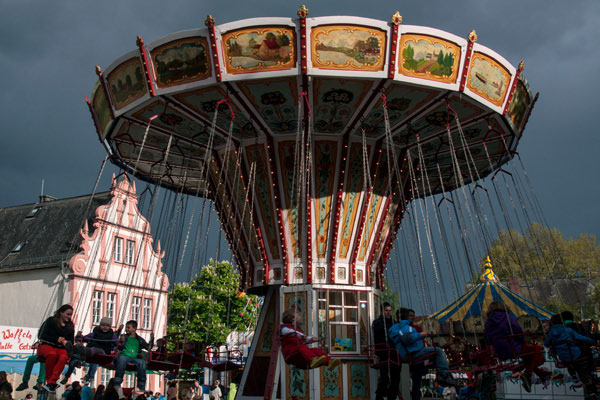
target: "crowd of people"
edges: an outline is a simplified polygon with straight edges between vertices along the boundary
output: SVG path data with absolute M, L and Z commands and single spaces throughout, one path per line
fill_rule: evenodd
M 99 325 L 85 336 L 80 331 L 75 334 L 72 320 L 73 308 L 68 304 L 60 307 L 39 329 L 38 342 L 33 346 L 36 351 L 27 361 L 21 384 L 15 390 L 22 391 L 28 388 L 32 369 L 36 362 L 40 362 L 40 372 L 34 389 L 55 393 L 61 373 L 68 364 L 67 370 L 59 384 L 66 386 L 75 368 L 81 367 L 82 362 L 100 354 L 111 354 L 118 349 L 118 356 L 114 361 L 115 375 L 106 386 L 100 385 L 93 393 L 89 385 L 94 379 L 99 364 L 88 363 L 88 370 L 81 383 L 76 381 L 65 387 L 62 400 L 118 400 L 126 397 L 121 387 L 126 368 L 131 365 L 135 366 L 137 378 L 137 390 L 130 395 L 134 400 L 176 400 L 180 397 L 174 384 L 170 384 L 166 394 L 146 392 L 146 363 L 142 352 L 153 348 L 153 335 L 149 343 L 137 334 L 137 322 L 132 320 L 113 331 L 111 318 L 102 318 Z M 528 339 L 511 310 L 503 302 L 493 301 L 487 311 L 483 337 L 487 347 L 492 348 L 497 361 L 518 360 L 522 369 L 517 374 L 525 391 L 530 392 L 534 373 L 541 381 L 547 381 L 553 373 L 541 366 L 546 362 L 544 346 L 549 349 L 549 354 L 582 382 L 587 397 L 596 394 L 596 379 L 593 373 L 597 357 L 596 340 L 584 325 L 574 322 L 574 315 L 567 311 L 552 316 L 548 324 L 544 324 L 545 341 L 543 346 Z M 436 382 L 443 387 L 458 387 L 459 383 L 451 375 L 448 360 L 442 348 L 432 343 L 433 333 L 423 331 L 414 323 L 415 311 L 403 307 L 394 314 L 390 303 L 383 303 L 380 316 L 373 321 L 372 328 L 379 373 L 376 391 L 376 400 L 397 399 L 399 391 L 401 371 L 404 363 L 408 366 L 411 378 L 411 398 L 420 398 L 421 380 L 429 369 L 436 369 Z M 300 315 L 294 308 L 284 311 L 278 334 L 284 361 L 301 369 L 319 368 L 325 366 L 331 370 L 339 366 L 340 358 L 331 358 L 323 349 L 307 347 L 318 340 L 302 332 Z M 218 379 L 207 389 L 210 400 L 234 399 L 238 381 L 233 381 L 227 392 Z M 0 371 L 0 400 L 11 400 L 13 390 L 4 371 Z M 197 381 L 185 393 L 185 400 L 200 400 L 203 392 Z M 166 341 L 159 339 L 156 344 L 164 349 Z
M 112 319 L 107 317 L 102 318 L 97 326 L 86 336 L 80 331 L 76 333 L 72 320 L 74 307 L 65 303 L 54 314 L 43 322 L 38 333 L 38 340 L 32 347 L 35 353 L 27 359 L 21 383 L 15 390 L 20 392 L 29 388 L 29 382 L 34 365 L 40 362 L 40 368 L 36 384 L 32 388 L 54 394 L 59 386 L 65 386 L 60 400 L 117 400 L 126 398 L 136 400 L 199 400 L 203 398 L 203 389 L 196 380 L 184 395 L 178 393 L 176 382 L 172 381 L 166 394 L 146 392 L 146 364 L 145 351 L 154 350 L 159 356 L 166 352 L 166 338 L 157 339 L 155 347 L 153 333 L 148 342 L 137 333 L 137 321 L 131 320 L 124 325 L 119 326 L 116 331 L 112 329 L 113 323 Z M 94 363 L 98 355 L 111 355 L 118 354 L 112 362 L 116 375 L 105 385 L 99 385 L 93 392 L 89 384 L 94 381 L 99 364 Z M 226 389 L 219 380 L 214 380 L 212 385 L 208 386 L 206 391 L 211 400 L 234 399 L 238 381 L 231 382 L 230 387 Z M 123 380 L 127 367 L 135 366 L 137 390 L 125 393 L 122 388 Z M 0 370 L 0 400 L 12 400 L 13 388 L 8 381 L 6 372 Z M 75 369 L 82 367 L 84 361 L 87 366 L 87 371 L 82 380 L 68 383 Z M 66 371 L 61 380 L 61 373 L 66 367 Z M 32 398 L 33 394 L 27 393 L 26 398 Z
M 499 362 L 518 360 L 516 377 L 520 378 L 524 391 L 531 392 L 532 378 L 534 374 L 544 383 L 552 377 L 552 372 L 542 367 L 546 360 L 544 346 L 548 349 L 548 354 L 568 369 L 569 373 L 581 380 L 586 398 L 596 395 L 596 379 L 593 373 L 597 361 L 596 340 L 584 326 L 575 322 L 573 314 L 567 311 L 552 316 L 549 324 L 544 327 L 545 338 L 543 346 L 532 341 L 524 333 L 515 316 L 505 304 L 496 300 L 489 305 L 483 338 L 485 347 L 493 349 L 493 353 Z M 459 383 L 451 376 L 447 358 L 441 347 L 428 342 L 434 335 L 429 332 L 423 332 L 419 326 L 414 324 L 415 314 L 413 310 L 402 308 L 396 312 L 396 319 L 390 303 L 383 303 L 380 317 L 374 320 L 372 325 L 379 376 L 376 391 L 376 400 L 397 399 L 400 386 L 400 375 L 404 363 L 408 366 L 411 378 L 411 398 L 421 399 L 421 383 L 423 375 L 431 368 L 436 370 L 436 382 L 443 387 L 458 387 Z

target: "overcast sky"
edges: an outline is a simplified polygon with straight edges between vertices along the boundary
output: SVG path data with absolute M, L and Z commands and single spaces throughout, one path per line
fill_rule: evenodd
M 44 178 L 46 193 L 58 197 L 69 197 L 91 192 L 105 153 L 97 138 L 84 98 L 89 95 L 96 80 L 94 66 L 107 67 L 117 58 L 134 48 L 137 34 L 150 42 L 177 31 L 204 26 L 204 19 L 210 12 L 219 24 L 251 17 L 295 17 L 299 3 L 288 2 L 238 0 L 216 1 L 164 1 L 150 0 L 98 1 L 82 0 L 62 1 L 0 0 L 0 207 L 36 202 Z M 374 18 L 387 21 L 396 10 L 400 11 L 405 24 L 430 26 L 464 37 L 473 29 L 477 30 L 479 42 L 499 53 L 515 66 L 525 60 L 525 74 L 533 91 L 541 93 L 518 150 L 522 157 L 549 224 L 571 237 L 584 233 L 600 234 L 599 188 L 597 174 L 599 168 L 600 132 L 596 118 L 600 113 L 598 94 L 600 87 L 600 1 L 552 1 L 544 0 L 514 1 L 454 0 L 398 2 L 375 0 L 364 1 L 346 0 L 338 2 L 306 1 L 311 16 L 349 15 Z M 110 166 L 104 174 L 99 190 L 108 190 L 110 175 L 117 169 Z

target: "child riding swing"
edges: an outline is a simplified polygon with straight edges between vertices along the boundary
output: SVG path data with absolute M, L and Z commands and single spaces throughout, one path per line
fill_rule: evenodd
M 282 316 L 282 323 L 279 328 L 279 334 L 282 354 L 286 363 L 294 366 L 300 369 L 309 369 L 318 368 L 325 365 L 332 371 L 342 360 L 335 358 L 331 358 L 319 348 L 309 348 L 307 344 L 318 342 L 318 339 L 312 336 L 306 336 L 302 330 L 298 326 L 301 322 L 301 315 L 294 309 L 292 308 L 285 311 Z

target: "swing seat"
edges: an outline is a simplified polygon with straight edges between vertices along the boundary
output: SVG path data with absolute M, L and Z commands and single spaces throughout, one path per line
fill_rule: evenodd
M 146 365 L 146 369 L 154 371 L 176 371 L 179 369 L 178 364 L 166 360 L 167 353 L 161 353 L 154 351 L 149 351 L 147 360 Z
M 115 353 L 107 354 L 96 354 L 92 356 L 86 358 L 85 362 L 89 364 L 97 364 L 103 366 L 112 364 L 115 360 L 118 354 L 119 353 L 113 352 Z
M 298 369 L 304 370 L 308 370 L 310 366 L 306 361 L 300 352 L 296 352 L 291 354 L 286 358 L 284 359 L 285 363 L 289 365 L 292 365 Z
M 190 353 L 184 352 L 176 352 L 167 354 L 166 359 L 169 362 L 179 365 L 184 369 L 189 369 L 195 364 L 202 362 L 203 360 Z
M 241 365 L 233 362 L 231 361 L 225 361 L 227 362 L 222 362 L 214 364 L 209 368 L 216 372 L 220 372 L 238 370 L 241 368 Z
M 397 366 L 401 365 L 402 361 L 395 348 L 390 347 L 386 344 L 374 344 L 376 345 L 367 346 L 366 350 L 368 355 L 369 359 L 370 368 L 378 370 L 388 365 L 389 364 Z

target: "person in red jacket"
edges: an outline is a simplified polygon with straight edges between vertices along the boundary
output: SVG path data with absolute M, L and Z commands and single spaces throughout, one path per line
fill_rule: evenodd
M 306 336 L 299 326 L 301 322 L 300 314 L 294 309 L 287 309 L 282 316 L 282 323 L 279 328 L 279 334 L 282 354 L 286 363 L 294 366 L 300 369 L 309 369 L 316 368 L 327 365 L 330 370 L 335 368 L 340 363 L 341 359 L 331 358 L 319 348 L 309 348 L 307 344 L 314 343 L 318 341 L 315 337 L 310 336 Z

